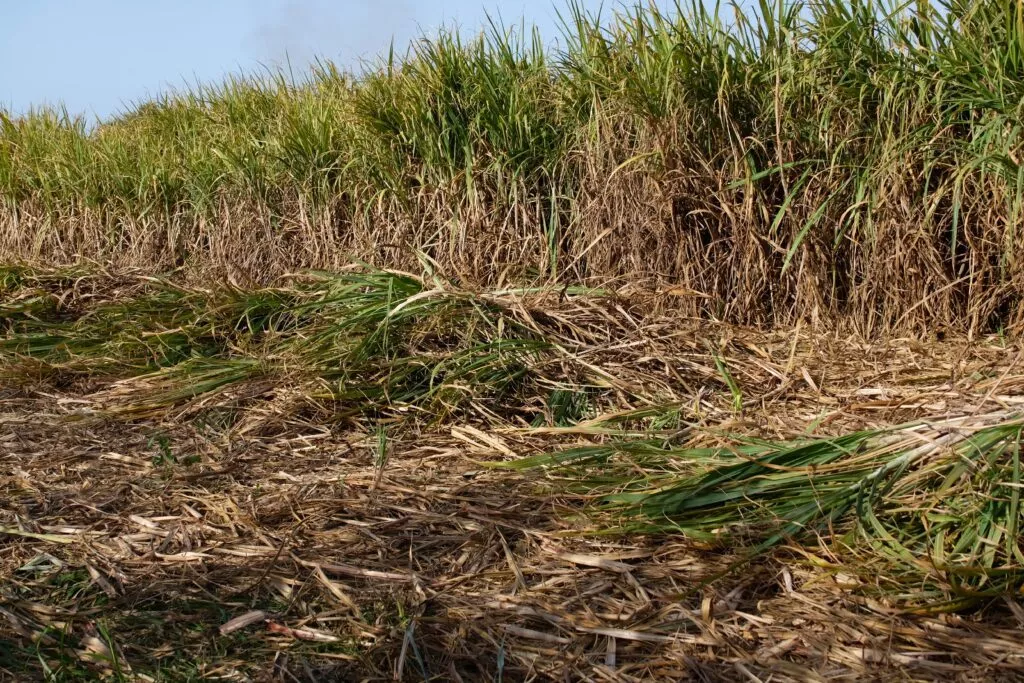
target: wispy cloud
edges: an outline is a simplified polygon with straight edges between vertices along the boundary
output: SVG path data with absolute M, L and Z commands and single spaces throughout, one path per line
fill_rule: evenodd
M 394 37 L 399 43 L 405 43 L 418 27 L 417 13 L 410 0 L 351 0 L 347 2 L 329 2 L 325 0 L 284 0 L 273 3 L 266 16 L 259 19 L 257 25 L 245 38 L 245 46 L 255 59 L 272 66 L 282 66 L 288 62 L 297 67 L 304 66 L 314 59 L 323 57 L 352 65 L 363 59 L 373 59 L 382 53 Z

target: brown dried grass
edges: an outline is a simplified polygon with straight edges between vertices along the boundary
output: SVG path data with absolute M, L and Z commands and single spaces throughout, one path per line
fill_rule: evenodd
M 280 386 L 278 398 L 234 405 L 239 418 L 229 426 L 203 423 L 196 405 L 126 424 L 86 418 L 103 389 L 60 390 L 43 382 L 0 393 L 0 640 L 10 642 L 1 665 L 18 680 L 41 675 L 36 655 L 66 675 L 141 677 L 285 680 L 473 680 L 935 680 L 1012 680 L 1023 674 L 1020 606 L 1011 600 L 967 615 L 921 616 L 861 596 L 843 559 L 822 548 L 784 548 L 740 574 L 703 585 L 736 558 L 731 552 L 673 538 L 596 536 L 604 521 L 552 479 L 480 468 L 480 462 L 601 438 L 583 429 L 538 430 L 486 420 L 429 426 L 409 421 L 389 435 L 387 464 L 381 469 L 372 424 L 357 420 L 333 425 L 320 415 L 296 411 Z M 638 407 L 637 394 L 686 403 L 698 422 L 766 437 L 793 438 L 814 422 L 822 434 L 1021 404 L 1024 384 L 1013 349 L 991 342 L 893 340 L 884 344 L 794 330 L 771 333 L 657 316 L 653 304 L 628 310 L 554 300 L 545 304 L 547 330 L 563 319 L 564 334 L 579 341 L 579 357 L 625 389 L 603 409 Z M 715 340 L 743 392 L 743 411 L 737 414 L 703 340 Z

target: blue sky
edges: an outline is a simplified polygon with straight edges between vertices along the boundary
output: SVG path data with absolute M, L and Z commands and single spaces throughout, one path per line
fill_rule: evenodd
M 197 81 L 216 81 L 228 73 L 258 70 L 261 65 L 282 65 L 287 57 L 297 68 L 319 55 L 350 66 L 383 53 L 393 37 L 402 48 L 423 29 L 428 32 L 453 23 L 473 33 L 485 23 L 487 14 L 499 15 L 508 23 L 518 23 L 522 17 L 539 26 L 547 39 L 556 35 L 558 0 L 231 0 L 0 0 L 0 106 L 19 113 L 35 105 L 64 103 L 70 111 L 104 117 L 154 93 Z M 595 9 L 602 4 L 599 0 L 583 0 L 583 6 Z

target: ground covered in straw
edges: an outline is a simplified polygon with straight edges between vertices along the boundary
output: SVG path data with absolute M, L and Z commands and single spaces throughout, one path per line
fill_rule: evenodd
M 864 553 L 826 536 L 777 544 L 734 572 L 728 569 L 746 556 L 743 543 L 718 543 L 664 531 L 617 533 L 616 515 L 595 503 L 597 494 L 561 470 L 494 468 L 541 453 L 602 444 L 631 430 L 609 416 L 671 404 L 682 419 L 646 432 L 713 442 L 723 432 L 780 440 L 835 435 L 915 421 L 1014 413 L 1024 401 L 1024 375 L 1004 340 L 895 340 L 884 344 L 794 330 L 770 333 L 695 322 L 659 313 L 656 297 L 587 297 L 555 293 L 473 295 L 474 302 L 493 302 L 512 325 L 534 326 L 555 350 L 532 360 L 524 383 L 498 399 L 425 398 L 408 388 L 404 404 L 359 389 L 373 411 L 350 410 L 358 400 L 341 389 L 324 399 L 295 366 L 304 357 L 234 339 L 230 360 L 257 356 L 277 369 L 211 389 L 171 395 L 156 379 L 193 358 L 142 375 L 117 366 L 109 348 L 104 372 L 82 372 L 91 347 L 57 358 L 26 343 L 39 319 L 82 326 L 92 312 L 150 286 L 136 278 L 23 282 L 8 289 L 0 422 L 0 676 L 18 680 L 388 680 L 931 680 L 1015 680 L 1024 674 L 1024 611 L 1010 592 L 944 612 L 903 600 Z M 570 416 L 549 390 L 556 376 L 567 386 L 590 386 L 589 406 Z M 397 368 L 414 341 L 423 359 L 445 347 L 433 325 L 430 334 L 409 332 L 389 362 Z M 388 309 L 407 311 L 424 300 L 464 301 L 468 294 L 422 286 Z M 366 361 L 346 356 L 345 387 L 357 386 Z M 446 365 L 451 388 L 475 377 Z M 62 302 L 43 316 L 37 304 L 54 295 Z M 358 292 L 376 291 L 361 279 Z

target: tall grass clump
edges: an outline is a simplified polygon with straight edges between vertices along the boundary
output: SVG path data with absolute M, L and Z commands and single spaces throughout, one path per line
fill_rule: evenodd
M 484 286 L 514 279 L 568 282 L 615 279 L 688 293 L 675 299 L 685 313 L 740 322 L 845 324 L 866 332 L 918 329 L 933 323 L 974 332 L 1019 328 L 1024 318 L 1020 231 L 1024 179 L 1020 122 L 1024 113 L 1024 7 L 1016 0 L 819 0 L 765 0 L 753 9 L 679 1 L 630 6 L 596 17 L 572 4 L 562 10 L 563 32 L 557 49 L 545 49 L 537 33 L 493 24 L 476 37 L 441 31 L 355 75 L 323 61 L 298 80 L 277 74 L 243 77 L 162 96 L 91 128 L 82 118 L 54 109 L 0 117 L 0 250 L 9 257 L 56 264 L 91 260 L 157 269 L 184 266 L 192 273 L 215 271 L 259 281 L 303 267 L 334 268 L 358 258 L 383 267 L 410 267 L 424 253 L 448 272 Z
M 13 268 L 0 274 L 0 377 L 10 384 L 45 379 L 115 382 L 100 400 L 113 413 L 135 417 L 155 414 L 200 398 L 241 391 L 255 398 L 273 390 L 296 393 L 302 400 L 330 407 L 333 419 L 371 413 L 423 411 L 436 421 L 457 412 L 474 411 L 484 415 L 519 410 L 501 403 L 544 378 L 542 357 L 554 348 L 542 332 L 519 320 L 506 299 L 458 289 L 439 279 L 433 282 L 400 272 L 370 270 L 329 275 L 310 273 L 283 286 L 247 289 L 224 285 L 209 288 L 187 287 L 157 278 L 138 278 L 133 288 L 113 289 L 109 297 L 85 301 L 75 310 L 45 291 L 62 274 Z

